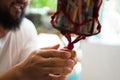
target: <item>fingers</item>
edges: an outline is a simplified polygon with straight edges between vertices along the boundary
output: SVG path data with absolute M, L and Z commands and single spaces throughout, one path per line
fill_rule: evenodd
M 30 77 L 31 79 L 33 78 L 37 78 L 35 79 L 33 80 L 65 80 L 65 76 L 69 74 L 72 70 L 75 64 L 75 59 L 74 59 L 76 55 L 75 51 L 66 49 L 57 50 L 58 46 L 57 44 L 56 46 L 40 50 L 40 49 L 33 52 L 32 53 L 22 65 L 22 67 L 21 71 L 25 72 L 26 76 Z M 48 75 L 50 74 L 55 74 L 53 75 Z M 39 79 L 41 75 L 41 77 L 43 78 Z M 55 76 L 56 75 L 58 76 Z
M 65 51 L 72 53 L 71 54 L 70 60 L 71 59 L 73 59 L 76 64 L 78 60 L 76 56 L 76 51 L 67 49 L 68 48 L 64 48 L 60 50 Z
M 55 75 L 50 73 L 44 76 L 44 80 L 66 80 L 66 76 L 62 75 Z M 37 79 L 40 80 L 42 79 Z
M 51 49 L 58 49 L 60 45 L 61 44 L 56 44 L 56 45 L 49 47 L 41 48 L 42 50 Z
M 66 48 L 64 48 L 60 50 L 65 51 L 72 53 L 71 54 L 71 58 L 74 57 L 76 57 L 76 52 L 74 50 L 70 50 Z
M 43 74 L 50 74 L 48 73 L 59 75 L 65 75 L 69 74 L 72 70 L 71 68 L 67 67 L 43 67 L 41 71 Z
M 72 69 L 75 63 L 72 59 L 68 59 L 54 58 L 47 58 L 49 59 L 45 59 L 40 62 L 41 65 L 42 63 L 42 67 L 68 67 Z
M 49 80 L 66 80 L 66 76 L 64 75 L 59 75 L 49 74 Z
M 40 52 L 39 50 L 37 54 L 40 56 L 41 56 L 45 58 L 49 58 L 53 57 L 54 59 L 54 57 L 65 58 L 70 58 L 71 57 L 71 53 L 67 51 L 63 51 L 53 50 L 40 50 Z
M 68 59 L 56 58 L 39 58 L 37 55 L 33 63 L 33 65 L 36 70 L 37 71 L 42 73 L 43 74 L 49 74 L 50 73 L 55 74 L 66 75 L 71 72 L 73 68 L 75 63 L 72 59 Z
M 42 66 L 48 66 L 49 64 L 49 67 L 54 67 L 61 66 L 65 65 L 64 66 L 70 65 L 68 66 L 72 65 L 71 66 L 75 65 L 77 61 L 76 56 L 76 55 L 75 51 L 66 49 L 61 49 L 63 50 L 39 50 L 37 54 L 37 55 L 39 59 L 39 56 L 43 58 L 44 58 L 46 59 L 42 61 L 44 62 L 40 63 L 44 65 Z M 71 59 L 73 61 L 71 62 L 68 61 L 67 63 L 67 59 Z

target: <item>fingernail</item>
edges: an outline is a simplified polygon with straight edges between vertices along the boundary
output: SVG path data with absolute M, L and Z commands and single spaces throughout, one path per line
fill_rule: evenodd
M 74 64 L 74 61 L 71 59 L 68 60 L 68 65 L 71 66 L 75 65 Z
M 71 55 L 68 51 L 66 54 L 65 52 L 65 57 L 68 58 L 72 57 L 71 56 Z
M 69 73 L 73 70 L 71 68 L 67 67 L 66 68 L 68 73 Z

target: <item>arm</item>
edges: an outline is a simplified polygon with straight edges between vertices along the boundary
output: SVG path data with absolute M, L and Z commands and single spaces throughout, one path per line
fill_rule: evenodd
M 31 55 L 24 61 L 12 68 L 6 72 L 0 75 L 0 80 L 41 80 L 39 79 L 44 80 L 59 80 L 57 79 L 61 80 L 65 80 L 66 75 L 67 75 L 71 72 L 73 67 L 74 67 L 75 63 L 74 59 L 72 58 L 74 57 L 70 57 L 72 56 L 70 55 L 74 53 L 72 51 L 64 50 L 60 50 L 49 48 L 45 48 L 41 50 L 39 49 L 31 53 Z M 50 74 L 58 74 L 60 75 L 56 77 L 56 76 Z M 54 48 L 58 48 L 56 47 L 58 46 L 54 47 Z
M 20 72 L 17 67 L 16 65 L 14 68 L 12 68 L 4 73 L 2 74 L 0 74 L 0 80 L 23 80 Z

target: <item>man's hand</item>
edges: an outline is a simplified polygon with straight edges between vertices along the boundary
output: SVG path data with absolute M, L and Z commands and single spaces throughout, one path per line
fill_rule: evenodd
M 18 73 L 19 71 L 19 78 L 22 78 L 17 80 L 64 80 L 66 79 L 66 75 L 68 75 L 72 70 L 76 62 L 74 58 L 75 58 L 75 52 L 70 50 L 64 49 L 62 49 L 58 50 L 59 45 L 56 45 L 56 46 L 45 48 L 40 49 L 33 52 L 31 54 L 26 60 L 16 66 L 17 68 Z
M 20 70 L 24 76 L 28 79 L 35 80 L 41 80 L 39 79 L 44 80 L 64 80 L 67 74 L 68 74 L 72 71 L 73 67 L 75 64 L 75 62 L 72 56 L 75 55 L 74 51 L 70 51 L 65 49 L 58 50 L 58 48 L 57 50 L 58 46 L 53 46 L 55 47 L 51 47 L 43 48 L 39 50 L 34 51 L 28 58 L 27 60 L 20 65 L 21 66 Z

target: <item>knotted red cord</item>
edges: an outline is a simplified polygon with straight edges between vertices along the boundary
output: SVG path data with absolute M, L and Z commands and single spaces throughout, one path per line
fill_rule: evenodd
M 100 0 L 99 5 L 97 4 L 96 0 L 93 0 L 95 11 L 93 14 L 94 14 L 92 19 L 90 19 L 84 22 L 82 22 L 78 24 L 77 24 L 73 21 L 72 20 L 70 16 L 69 17 L 68 13 L 67 13 L 62 9 L 64 9 L 64 5 L 66 0 L 58 0 L 61 1 L 61 5 L 60 3 L 56 12 L 55 12 L 53 16 L 51 16 L 51 23 L 54 28 L 56 28 L 54 22 L 55 17 L 61 12 L 63 13 L 70 22 L 70 23 L 74 25 L 74 30 L 72 31 L 65 32 L 61 31 L 62 34 L 67 38 L 68 42 L 67 48 L 71 50 L 74 48 L 74 44 L 80 40 L 83 39 L 85 39 L 86 36 L 84 35 L 78 35 L 78 37 L 75 37 L 77 38 L 72 41 L 71 37 L 71 33 L 73 33 L 77 35 L 76 32 L 76 31 L 82 27 L 82 25 L 84 25 L 91 22 L 92 21 L 96 20 L 98 23 L 98 24 L 97 28 L 99 32 L 101 30 L 101 26 L 98 20 L 98 15 L 99 17 L 98 12 L 102 2 L 102 0 Z
M 85 39 L 85 36 L 80 36 L 80 35 L 77 37 L 72 41 L 71 37 L 69 33 L 65 33 L 65 35 L 63 32 L 63 35 L 67 38 L 68 42 L 67 49 L 68 49 L 72 50 L 74 48 L 74 44 L 78 42 L 79 40 L 84 39 Z

